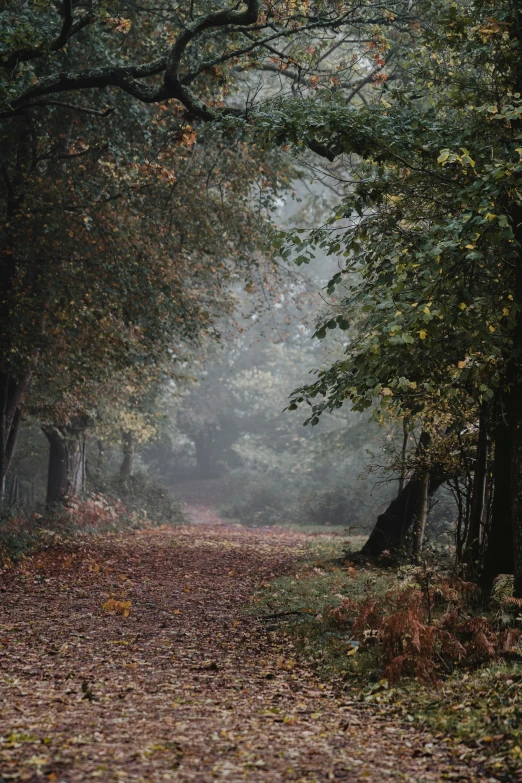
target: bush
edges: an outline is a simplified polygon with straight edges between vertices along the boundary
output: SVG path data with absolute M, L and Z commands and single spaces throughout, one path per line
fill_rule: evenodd
M 354 499 L 347 491 L 339 487 L 330 487 L 325 489 L 321 489 L 309 492 L 304 495 L 302 501 L 302 512 L 304 520 L 313 524 L 336 525 L 349 526 L 354 520 Z
M 500 657 L 520 654 L 515 648 L 522 635 L 517 628 L 501 628 L 495 620 L 476 613 L 478 593 L 475 585 L 455 577 L 431 574 L 424 569 L 419 569 L 412 574 L 413 579 L 392 589 L 379 599 L 368 598 L 361 603 L 349 598 L 344 599 L 338 607 L 328 610 L 327 615 L 338 628 L 350 627 L 353 640 L 358 642 L 361 650 L 372 646 L 383 667 L 383 674 L 391 682 L 405 676 L 414 676 L 421 681 L 434 681 L 451 673 L 456 666 L 470 668 Z
M 176 498 L 161 484 L 152 479 L 144 473 L 138 473 L 125 481 L 118 477 L 111 481 L 107 486 L 107 494 L 113 498 L 115 502 L 123 502 L 129 511 L 158 524 L 182 525 L 186 522 L 180 501 Z
M 282 524 L 323 526 L 357 527 L 367 529 L 368 523 L 373 524 L 380 507 L 375 507 L 375 499 L 366 497 L 362 501 L 363 482 L 345 486 L 338 484 L 328 485 L 327 481 L 315 481 L 313 477 L 272 470 L 264 472 L 252 469 L 232 471 L 224 481 L 224 493 L 228 500 L 219 507 L 222 515 L 248 525 L 267 525 Z
M 43 548 L 79 534 L 98 533 L 127 529 L 137 529 L 144 526 L 167 524 L 174 525 L 183 524 L 186 520 L 179 501 L 162 486 L 143 475 L 138 475 L 127 481 L 115 480 L 106 494 L 96 493 L 85 498 L 72 500 L 67 506 L 59 507 L 45 514 L 33 513 L 29 515 L 17 512 L 10 514 L 6 513 L 0 520 L 0 569 L 9 565 L 31 551 Z
M 270 474 L 266 475 L 253 471 L 239 470 L 230 474 L 226 481 L 226 494 L 231 498 L 220 507 L 220 512 L 223 516 L 237 520 L 246 525 L 272 525 L 290 521 L 292 504 L 295 500 L 291 493 L 282 489 L 281 482 L 277 480 Z

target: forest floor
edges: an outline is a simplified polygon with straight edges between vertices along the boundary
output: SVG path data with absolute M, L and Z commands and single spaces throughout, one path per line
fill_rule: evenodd
M 191 514 L 199 524 L 96 536 L 74 543 L 61 545 L 24 559 L 0 577 L 0 781 L 58 782 L 99 781 L 186 781 L 235 783 L 241 781 L 352 781 L 495 781 L 474 764 L 452 756 L 444 743 L 365 704 L 354 703 L 317 678 L 312 669 L 297 658 L 290 640 L 278 637 L 248 610 L 255 589 L 273 577 L 288 572 L 306 547 L 306 536 L 287 530 L 251 529 L 221 524 L 206 524 L 197 508 Z

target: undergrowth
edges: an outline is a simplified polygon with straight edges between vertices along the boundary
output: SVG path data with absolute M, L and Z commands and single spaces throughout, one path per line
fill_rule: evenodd
M 82 499 L 76 499 L 51 511 L 27 514 L 13 510 L 0 517 L 0 569 L 8 566 L 30 552 L 52 546 L 65 540 L 84 535 L 122 530 L 130 530 L 166 524 L 173 525 L 183 524 L 185 520 L 180 503 L 161 486 L 138 477 L 123 484 L 114 484 L 106 494 L 92 494 Z
M 440 741 L 459 743 L 496 774 L 513 774 L 522 765 L 522 651 L 519 645 L 522 634 L 520 603 L 509 596 L 509 584 L 499 583 L 490 603 L 486 607 L 475 587 L 436 565 L 390 569 L 345 564 L 316 541 L 296 572 L 265 585 L 256 596 L 255 610 L 270 632 L 290 636 L 300 655 L 313 663 L 322 677 L 334 682 L 353 699 L 370 703 L 377 709 L 430 729 Z

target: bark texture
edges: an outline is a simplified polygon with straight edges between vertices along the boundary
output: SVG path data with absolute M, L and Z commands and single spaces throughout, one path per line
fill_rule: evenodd
M 502 411 L 500 411 L 495 424 L 494 436 L 493 497 L 491 515 L 491 524 L 487 534 L 486 546 L 484 551 L 481 578 L 482 587 L 487 591 L 491 590 L 495 578 L 500 574 L 512 574 L 514 566 L 512 513 L 511 504 L 511 494 L 510 435 L 507 420 Z
M 511 514 L 513 531 L 514 577 L 514 596 L 522 599 L 522 311 L 522 252 L 519 252 L 515 264 L 515 294 L 514 298 L 518 308 L 513 336 L 513 346 L 508 368 L 507 376 L 509 387 L 506 404 L 510 441 Z M 513 210 L 513 223 L 515 235 L 520 248 L 522 245 L 522 208 L 518 207 Z
M 26 390 L 29 384 L 31 376 L 29 371 L 21 380 L 17 380 L 7 373 L 0 373 L 0 503 L 5 500 L 6 484 L 7 473 L 14 453 L 21 421 L 21 403 Z
M 49 442 L 49 457 L 46 506 L 52 508 L 80 495 L 84 492 L 86 475 L 85 456 L 85 430 L 66 426 L 62 428 L 47 426 L 42 428 Z
M 122 446 L 123 458 L 120 467 L 120 477 L 125 480 L 132 478 L 134 474 L 135 445 L 133 436 L 131 432 L 126 431 L 122 433 Z
M 484 522 L 488 466 L 489 443 L 488 438 L 488 409 L 483 404 L 479 419 L 479 432 L 473 476 L 473 483 L 471 503 L 470 518 L 463 554 L 463 561 L 466 565 L 470 576 L 476 576 L 480 568 L 481 539 Z
M 378 518 L 374 528 L 367 541 L 361 550 L 361 554 L 373 557 L 380 557 L 386 550 L 392 554 L 396 553 L 403 547 L 406 537 L 413 528 L 415 517 L 422 505 L 426 490 L 428 500 L 444 482 L 445 478 L 441 470 L 435 467 L 428 471 L 427 478 L 425 468 L 420 464 L 414 471 L 410 479 L 399 494 Z M 431 437 L 428 432 L 422 431 L 416 452 L 419 457 L 429 448 Z

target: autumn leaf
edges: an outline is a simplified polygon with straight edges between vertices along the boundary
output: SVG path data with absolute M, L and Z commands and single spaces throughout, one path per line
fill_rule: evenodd
M 132 603 L 130 600 L 123 601 L 110 598 L 102 604 L 102 607 L 105 612 L 112 615 L 119 615 L 125 618 L 129 616 Z

